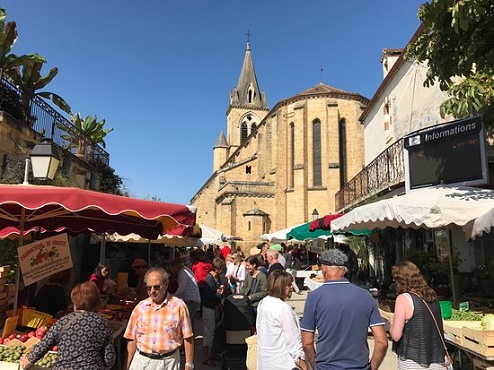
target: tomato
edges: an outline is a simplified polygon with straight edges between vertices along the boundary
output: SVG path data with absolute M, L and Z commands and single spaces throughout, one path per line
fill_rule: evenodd
M 56 352 L 57 350 L 58 352 L 58 345 L 56 345 L 52 347 L 52 351 Z
M 38 338 L 42 338 L 46 333 L 48 329 L 47 326 L 42 326 L 36 330 L 35 335 Z

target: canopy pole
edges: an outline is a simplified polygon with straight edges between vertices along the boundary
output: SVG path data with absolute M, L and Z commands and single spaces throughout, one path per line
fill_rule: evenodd
M 453 255 L 453 250 L 452 235 L 451 230 L 449 226 L 447 226 L 446 229 L 448 234 L 449 246 L 449 257 L 448 255 L 449 260 L 450 280 L 450 288 L 452 293 L 452 297 L 453 305 L 456 307 L 457 304 L 456 287 L 454 279 Z
M 21 275 L 20 271 L 21 267 L 20 262 L 20 256 L 17 248 L 17 267 L 15 277 L 15 281 L 13 309 L 13 315 L 15 316 L 17 313 L 20 282 Z M 21 214 L 19 232 L 19 237 L 18 248 L 22 246 L 24 242 L 23 238 L 24 234 L 24 230 L 25 224 L 24 226 L 25 216 L 25 208 L 21 208 Z
M 147 257 L 148 261 L 148 266 L 151 266 L 151 242 L 149 238 L 148 240 L 148 259 Z
M 100 263 L 101 263 L 105 261 L 106 249 L 106 232 L 104 232 L 103 235 L 100 251 Z

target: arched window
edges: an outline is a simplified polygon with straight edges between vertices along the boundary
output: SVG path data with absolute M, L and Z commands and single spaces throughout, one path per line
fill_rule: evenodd
M 242 122 L 241 127 L 241 135 L 240 142 L 243 143 L 246 139 L 248 135 L 248 127 L 246 122 Z
M 346 122 L 344 118 L 339 121 L 339 154 L 340 176 L 340 189 L 347 183 L 347 152 L 346 141 L 347 143 L 346 136 Z
M 290 125 L 290 159 L 289 157 L 290 163 L 289 162 L 290 168 L 290 188 L 294 189 L 294 180 L 295 170 L 294 172 L 295 166 L 295 147 L 294 149 L 295 143 L 295 132 L 294 125 L 293 121 Z
M 322 175 L 321 168 L 322 170 L 321 159 L 321 122 L 318 120 L 313 121 L 312 142 L 313 172 L 313 186 L 322 186 Z

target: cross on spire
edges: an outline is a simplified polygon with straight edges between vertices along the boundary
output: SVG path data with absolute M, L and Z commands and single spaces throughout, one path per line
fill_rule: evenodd
M 252 35 L 249 30 L 248 30 L 246 34 L 245 34 L 247 37 L 247 43 L 250 43 L 250 38 Z

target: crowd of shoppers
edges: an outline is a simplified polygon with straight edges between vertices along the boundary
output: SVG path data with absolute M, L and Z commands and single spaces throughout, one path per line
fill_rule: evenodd
M 139 300 L 132 312 L 123 335 L 127 342 L 126 370 L 149 369 L 180 369 L 182 352 L 185 370 L 194 368 L 194 318 L 199 311 L 202 316 L 202 364 L 211 366 L 224 349 L 225 329 L 224 320 L 229 320 L 224 311 L 225 303 L 237 301 L 246 302 L 252 316 L 250 334 L 257 334 L 257 369 L 378 369 L 386 354 L 388 343 L 387 334 L 375 300 L 369 292 L 351 283 L 358 262 L 354 252 L 344 245 L 322 252 L 319 261 L 324 283 L 307 297 L 301 322 L 287 301 L 298 288 L 295 279 L 298 252 L 290 246 L 264 243 L 258 246 L 259 253 L 245 258 L 240 250 L 232 251 L 228 248 L 196 249 L 190 255 L 190 263 L 183 256 L 170 261 L 168 271 L 160 267 L 149 268 L 144 259 L 136 258 L 130 267 L 137 278 L 135 288 Z M 110 266 L 100 262 L 89 280 L 74 287 L 71 294 L 74 311 L 58 319 L 35 349 L 21 359 L 21 367 L 28 369 L 55 345 L 59 345 L 59 354 L 53 369 L 79 369 L 100 369 L 112 367 L 116 357 L 110 325 L 97 313 L 102 294 L 115 294 L 115 283 L 110 278 Z M 440 309 L 435 292 L 427 284 L 418 267 L 410 262 L 404 261 L 393 266 L 392 274 L 397 294 L 394 317 L 390 317 L 390 333 L 398 360 L 398 369 L 442 369 L 445 365 L 445 352 L 440 335 L 443 329 Z M 64 284 L 56 283 L 53 277 L 39 292 L 60 295 Z M 43 310 L 60 313 L 67 302 L 55 305 L 53 300 L 52 306 Z M 367 338 L 369 329 L 375 339 L 373 352 L 369 353 Z M 170 289 L 171 276 L 177 285 Z

